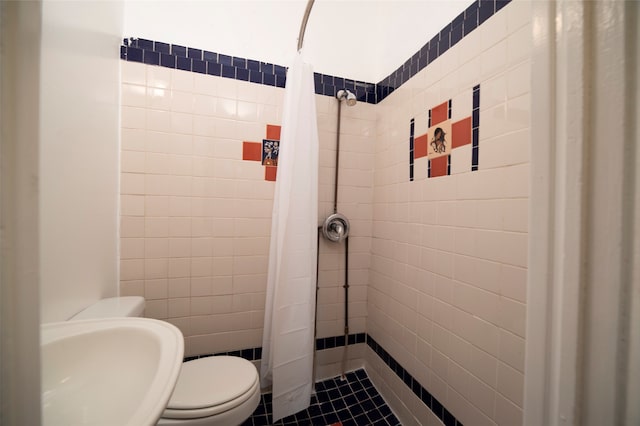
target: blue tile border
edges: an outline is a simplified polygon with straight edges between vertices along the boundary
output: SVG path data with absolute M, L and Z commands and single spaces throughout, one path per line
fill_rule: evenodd
M 405 384 L 436 416 L 448 426 L 462 426 L 462 422 L 456 419 L 451 412 L 450 412 L 425 388 L 381 346 L 367 333 L 367 344 L 378 356 Z
M 214 356 L 222 356 L 224 355 L 241 357 L 250 361 L 260 360 L 262 355 L 262 347 L 255 347 L 257 348 L 252 348 L 233 351 L 212 353 L 208 354 L 204 354 L 195 356 L 184 357 L 183 361 L 185 362 L 197 359 L 209 357 Z
M 479 163 L 479 132 L 480 110 L 480 86 L 479 84 L 473 87 L 473 97 L 472 120 L 472 171 L 477 171 Z
M 357 333 L 353 334 L 349 334 L 345 339 L 345 335 L 321 338 L 317 338 L 315 344 L 316 350 L 322 350 L 345 346 L 345 341 L 348 342 L 348 345 L 352 345 L 366 342 L 366 333 Z M 222 356 L 220 355 L 236 356 L 244 358 L 250 361 L 253 361 L 261 359 L 262 353 L 262 347 L 255 347 L 257 348 L 252 348 L 233 351 L 212 353 L 186 357 L 184 359 L 185 362 L 191 360 L 213 356 Z
M 325 74 L 314 73 L 315 90 L 316 94 L 334 97 L 339 90 L 347 89 L 353 92 L 359 101 L 374 104 L 379 103 L 492 16 L 508 4 L 512 0 L 474 0 L 469 7 L 455 18 L 419 50 L 393 72 L 377 83 L 364 82 Z M 120 59 L 128 61 L 137 62 L 228 78 L 276 87 L 284 88 L 286 80 L 286 67 L 255 60 L 232 56 L 200 49 L 139 38 L 125 38 L 120 49 Z
M 415 124 L 415 120 L 413 117 L 410 122 L 410 126 L 409 153 L 409 180 L 412 181 L 414 180 L 414 137 Z M 430 115 L 430 110 L 429 113 Z

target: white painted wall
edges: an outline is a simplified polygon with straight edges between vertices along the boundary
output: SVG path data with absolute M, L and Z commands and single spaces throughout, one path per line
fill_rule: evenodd
M 470 4 L 469 0 L 418 0 L 404 1 L 378 0 L 316 0 L 308 24 L 304 42 L 306 57 L 317 72 L 376 83 L 402 64 Z M 221 53 L 288 66 L 295 51 L 306 0 L 239 0 L 187 1 L 154 1 L 126 0 L 125 6 L 124 36 L 144 38 L 209 50 Z
M 41 322 L 48 322 L 67 319 L 86 306 L 103 297 L 116 295 L 118 278 L 117 245 L 119 134 L 119 67 L 118 48 L 122 31 L 123 7 L 121 2 L 61 2 L 43 1 L 42 17 L 40 131 L 40 206 Z

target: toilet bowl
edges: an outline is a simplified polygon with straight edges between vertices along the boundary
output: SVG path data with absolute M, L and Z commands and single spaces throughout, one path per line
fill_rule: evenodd
M 238 425 L 251 416 L 259 403 L 260 397 L 260 385 L 256 369 L 250 362 L 242 358 L 227 356 L 213 356 L 190 361 L 184 363 L 174 391 L 158 425 L 191 425 L 195 426 L 224 425 Z
M 250 417 L 260 402 L 260 386 L 258 373 L 254 365 L 243 358 L 230 356 L 211 356 L 190 361 L 183 363 L 173 394 L 157 425 L 208 426 L 222 425 L 227 426 L 240 424 Z M 144 309 L 144 298 L 135 296 L 103 299 L 74 316 L 70 320 L 76 320 L 115 317 L 130 317 L 141 316 Z

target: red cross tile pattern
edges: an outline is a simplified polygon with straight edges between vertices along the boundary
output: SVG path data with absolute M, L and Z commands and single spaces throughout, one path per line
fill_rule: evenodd
M 262 161 L 262 144 L 257 142 L 248 142 L 244 141 L 243 144 L 243 160 L 256 161 Z
M 244 141 L 243 144 L 243 160 L 263 162 L 263 143 L 258 142 Z M 281 136 L 281 126 L 275 125 L 267 124 L 266 129 L 266 140 L 279 141 Z M 270 181 L 275 181 L 277 176 L 277 166 L 265 165 L 265 180 Z
M 435 126 L 435 125 L 445 121 L 449 118 L 448 113 L 448 102 L 445 102 L 431 109 L 431 126 Z
M 414 154 L 415 158 L 419 158 L 426 157 L 428 153 L 428 135 L 424 134 L 415 138 L 414 145 Z
M 450 175 L 452 171 L 452 163 L 455 158 L 456 174 L 463 170 L 477 170 L 477 137 L 474 133 L 473 126 L 474 120 L 469 116 L 453 122 L 451 118 L 453 105 L 451 99 L 430 109 L 428 116 L 428 128 L 427 133 L 420 135 L 414 135 L 413 132 L 415 119 L 411 120 L 410 161 L 409 175 L 410 181 L 414 181 L 414 171 L 417 170 L 417 176 L 426 176 L 430 178 Z M 473 91 L 473 111 L 479 110 L 479 85 Z M 425 156 L 426 160 L 417 161 Z M 468 161 L 468 169 L 464 162 Z
M 472 131 L 471 133 L 472 126 L 471 117 L 467 117 L 463 119 L 452 124 L 452 149 L 469 144 L 471 144 L 472 139 L 471 137 Z

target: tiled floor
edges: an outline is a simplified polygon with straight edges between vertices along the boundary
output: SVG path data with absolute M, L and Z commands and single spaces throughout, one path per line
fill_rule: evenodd
M 365 425 L 388 426 L 400 425 L 399 421 L 391 411 L 368 377 L 364 369 L 353 372 L 347 373 L 345 381 L 338 378 L 330 379 L 316 384 L 316 394 L 312 396 L 311 406 L 306 410 L 278 421 L 274 425 L 302 425 L 325 426 L 340 423 L 344 426 L 361 426 Z M 271 394 L 263 394 L 261 402 L 251 418 L 246 421 L 243 426 L 271 425 Z

